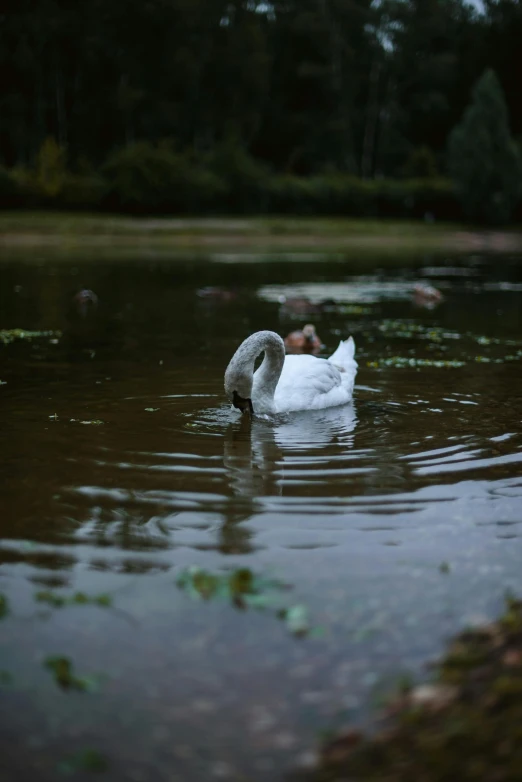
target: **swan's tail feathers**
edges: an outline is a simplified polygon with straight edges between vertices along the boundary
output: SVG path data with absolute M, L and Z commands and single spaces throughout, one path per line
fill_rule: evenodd
M 355 353 L 355 343 L 351 335 L 349 338 L 343 341 L 341 340 L 338 347 L 334 353 L 327 359 L 338 368 L 343 371 L 357 367 L 357 364 L 354 357 Z

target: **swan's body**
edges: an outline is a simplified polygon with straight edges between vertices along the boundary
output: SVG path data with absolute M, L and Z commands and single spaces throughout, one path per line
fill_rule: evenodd
M 334 354 L 327 359 L 317 358 L 311 355 L 285 355 L 284 343 L 280 336 L 270 331 L 261 331 L 253 334 L 242 343 L 232 358 L 225 372 L 225 390 L 230 401 L 241 410 L 262 414 L 267 414 L 306 410 L 317 410 L 345 404 L 351 401 L 357 364 L 354 358 L 355 346 L 352 338 L 342 341 Z M 264 351 L 265 356 L 261 365 L 254 374 L 255 359 Z

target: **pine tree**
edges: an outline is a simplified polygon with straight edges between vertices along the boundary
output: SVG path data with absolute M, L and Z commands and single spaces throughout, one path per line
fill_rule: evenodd
M 494 72 L 488 69 L 473 88 L 472 101 L 465 112 L 462 121 L 454 129 L 449 137 L 448 156 L 449 171 L 457 186 L 465 213 L 470 219 L 491 223 L 505 223 L 509 220 L 521 192 L 522 176 L 520 154 L 510 134 L 507 108 L 501 86 Z

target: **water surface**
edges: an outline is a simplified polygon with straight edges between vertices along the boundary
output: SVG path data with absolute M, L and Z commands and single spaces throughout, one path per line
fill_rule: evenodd
M 0 631 L 0 750 L 10 778 L 56 779 L 57 769 L 104 761 L 111 780 L 279 779 L 295 763 L 308 762 L 322 731 L 371 719 L 384 693 L 402 676 L 422 677 L 452 632 L 496 614 L 507 589 L 522 594 L 522 433 L 522 268 L 519 257 L 422 258 L 391 266 L 388 261 L 312 255 L 177 257 L 136 261 L 41 257 L 1 258 L 0 328 L 51 332 L 27 338 L 11 334 L 0 347 L 2 420 L 0 592 L 4 599 Z M 354 403 L 344 408 L 248 422 L 228 407 L 221 388 L 224 368 L 242 338 L 264 327 L 284 334 L 306 322 L 314 322 L 329 354 L 349 333 L 355 337 L 359 366 Z M 281 585 L 261 607 L 240 607 L 218 596 L 198 601 L 175 582 L 194 564 L 219 577 L 240 568 Z M 444 293 L 443 303 L 428 309 L 412 299 L 413 284 L 428 280 Z M 94 684 L 83 689 L 55 678 L 48 658 L 66 658 L 75 674 Z M 83 319 L 71 299 L 83 286 L 95 290 L 100 304 Z M 306 632 L 297 634 L 279 613 L 296 607 L 306 615 Z M 78 591 L 86 596 L 87 604 L 69 603 Z M 288 298 L 311 301 L 306 310 Z

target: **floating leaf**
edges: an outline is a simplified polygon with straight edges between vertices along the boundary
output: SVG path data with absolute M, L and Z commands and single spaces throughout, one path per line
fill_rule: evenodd
M 288 587 L 281 582 L 261 578 L 257 576 L 248 568 L 240 568 L 230 572 L 215 574 L 193 565 L 181 572 L 175 583 L 193 599 L 208 600 L 215 598 L 225 600 L 240 608 L 249 608 L 262 611 L 272 609 L 279 617 L 284 619 L 289 630 L 296 635 L 303 635 L 309 631 L 309 625 L 306 607 L 301 605 L 290 607 L 281 606 L 281 591 L 286 591 Z
M 306 607 L 302 605 L 295 605 L 286 610 L 284 618 L 287 626 L 290 632 L 296 635 L 303 635 L 307 633 L 309 629 L 308 612 Z
M 52 671 L 54 676 L 55 681 L 61 688 L 66 690 L 73 689 L 81 691 L 93 691 L 97 689 L 100 681 L 100 676 L 90 676 L 82 677 L 76 676 L 73 672 L 73 667 L 71 661 L 65 657 L 48 657 L 44 662 L 45 667 Z

